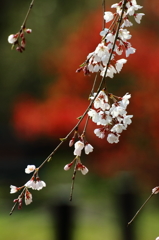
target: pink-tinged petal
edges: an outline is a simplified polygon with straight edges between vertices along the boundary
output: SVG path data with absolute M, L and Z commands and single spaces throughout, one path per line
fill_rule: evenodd
M 158 194 L 159 192 L 159 186 L 158 186 L 154 188 L 153 187 L 152 192 L 154 194 Z

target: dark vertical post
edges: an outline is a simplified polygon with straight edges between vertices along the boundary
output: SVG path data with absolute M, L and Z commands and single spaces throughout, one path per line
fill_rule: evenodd
M 131 175 L 128 173 L 124 173 L 121 177 L 120 182 L 120 186 L 117 191 L 117 197 L 116 195 L 117 201 L 117 205 L 119 210 L 119 214 L 118 218 L 120 222 L 120 226 L 122 233 L 122 239 L 125 240 L 134 240 L 135 238 L 135 233 L 134 228 L 135 224 L 133 223 L 132 225 L 128 226 L 128 222 L 130 221 L 134 214 L 135 210 L 135 204 L 137 195 L 135 190 L 135 186 L 136 186 L 135 182 Z
M 54 223 L 55 235 L 56 236 L 52 239 L 59 240 L 73 240 L 73 236 L 75 224 L 75 208 L 71 203 L 70 205 L 69 200 L 61 199 L 57 202 L 50 208 L 50 213 Z

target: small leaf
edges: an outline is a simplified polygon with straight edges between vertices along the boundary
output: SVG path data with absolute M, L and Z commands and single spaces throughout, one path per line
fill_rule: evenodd
M 83 117 L 81 116 L 77 117 L 77 119 L 79 120 Z
M 47 161 L 47 162 L 51 162 L 50 161 L 52 158 L 53 157 L 49 157 Z
M 62 142 L 66 140 L 66 138 L 60 138 L 60 142 L 61 140 Z

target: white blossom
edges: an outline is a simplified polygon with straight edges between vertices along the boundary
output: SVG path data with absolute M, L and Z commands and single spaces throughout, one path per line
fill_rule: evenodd
M 10 193 L 12 194 L 17 192 L 18 190 L 18 188 L 16 186 L 12 185 L 10 185 Z
M 119 141 L 119 136 L 121 136 L 113 133 L 109 133 L 107 139 L 108 142 L 112 144 L 113 143 L 118 143 Z
M 96 129 L 95 128 L 94 132 L 96 136 L 102 139 L 105 137 L 105 131 L 102 129 L 98 129 L 100 128 Z
M 36 190 L 40 190 L 44 187 L 46 187 L 46 183 L 45 182 L 40 180 L 36 180 Z
M 120 28 L 119 33 L 119 37 L 122 41 L 126 41 L 132 37 L 133 36 L 129 34 L 131 33 L 126 29 L 124 29 Z
M 131 27 L 133 25 L 132 22 L 130 22 L 128 18 L 125 18 L 123 23 L 122 26 L 123 27 Z
M 99 46 L 96 47 L 95 52 L 99 58 L 103 57 L 104 55 L 109 54 L 108 46 L 107 48 L 104 44 L 104 42 L 101 43 L 97 45 Z
M 127 93 L 122 97 L 121 104 L 122 106 L 126 108 L 129 103 L 129 99 L 131 98 L 131 94 Z
M 137 10 L 142 8 L 142 6 L 135 4 L 131 6 L 130 6 L 127 11 L 127 15 L 128 13 L 130 16 L 134 15 L 135 11 L 137 11 Z
M 88 154 L 93 151 L 93 146 L 92 145 L 87 143 L 85 146 L 84 151 L 85 149 L 85 154 Z
M 114 18 L 114 14 L 112 12 L 108 11 L 107 10 L 104 14 L 104 19 L 106 22 L 106 23 L 110 21 Z
M 35 165 L 27 165 L 27 167 L 25 169 L 25 173 L 30 174 L 28 173 L 34 172 L 35 168 L 36 169 Z
M 108 33 L 106 37 L 107 42 L 109 42 L 113 43 L 115 38 L 115 35 L 111 34 L 113 33 Z
M 107 71 L 106 76 L 110 76 L 108 77 L 113 78 L 115 73 L 117 73 L 115 68 L 111 65 L 110 65 Z M 104 76 L 105 70 L 107 68 L 103 68 L 105 69 L 101 72 L 101 76 Z
M 33 172 L 36 168 L 36 166 L 34 165 L 27 165 L 27 168 L 25 168 L 25 173 L 29 174 L 29 173 Z
M 89 170 L 87 170 L 89 169 L 80 162 L 78 164 L 77 162 L 76 169 L 80 171 L 81 171 L 82 174 L 85 175 L 87 174 Z
M 146 14 L 142 13 L 136 13 L 135 15 L 134 13 L 134 18 L 137 23 L 140 24 L 141 22 L 142 17 Z
M 123 122 L 123 123 L 126 128 L 128 124 L 129 126 L 132 122 L 131 117 L 132 119 L 133 115 L 126 115 L 125 117 L 124 115 Z
M 125 59 L 119 59 L 121 60 L 117 60 L 116 65 L 115 64 L 117 72 L 119 73 L 121 70 L 123 66 L 123 64 L 124 64 L 128 61 Z
M 117 133 L 121 133 L 124 129 L 125 131 L 125 128 L 123 124 L 116 124 L 112 127 L 111 132 Z
M 8 36 L 8 41 L 10 44 L 14 44 L 17 40 L 17 36 L 18 37 L 16 34 L 12 34 Z
M 34 190 L 40 190 L 44 187 L 46 187 L 46 183 L 43 181 L 42 181 L 38 178 L 35 179 L 34 176 L 32 179 L 28 181 L 25 185 L 27 188 L 32 188 Z
M 120 115 L 120 116 L 124 116 L 122 115 L 126 114 L 126 112 L 124 108 L 120 106 L 115 106 L 117 105 L 113 104 L 110 110 L 110 112 L 113 118 L 114 118 Z
M 100 36 L 105 37 L 109 30 L 108 28 L 104 28 L 100 33 Z
M 132 47 L 128 47 L 127 49 L 126 47 L 126 57 L 129 57 L 130 54 L 134 54 L 136 51 L 136 49 Z
M 99 122 L 99 115 L 96 110 L 92 109 L 91 108 L 88 112 L 88 115 L 93 119 L 91 120 L 95 123 Z
M 101 108 L 103 110 L 109 109 L 110 107 L 108 103 L 108 96 L 103 92 L 105 91 L 100 91 L 94 102 L 94 106 L 96 109 Z
M 28 205 L 32 202 L 32 195 L 27 189 L 25 192 L 25 204 Z
M 81 156 L 81 152 L 84 147 L 84 143 L 81 141 L 77 141 L 74 146 L 75 146 L 74 155 L 79 156 Z

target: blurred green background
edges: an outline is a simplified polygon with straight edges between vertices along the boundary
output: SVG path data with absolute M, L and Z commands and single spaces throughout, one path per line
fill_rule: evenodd
M 65 143 L 62 151 L 58 152 L 52 162 L 40 172 L 40 178 L 46 182 L 47 187 L 41 191 L 33 193 L 33 203 L 29 206 L 24 206 L 21 211 L 16 210 L 11 217 L 9 214 L 13 200 L 17 196 L 9 195 L 9 189 L 10 184 L 20 186 L 29 179 L 24 172 L 24 170 L 27 164 L 35 164 L 37 167 L 53 149 L 58 143 L 58 139 L 51 136 L 41 136 L 34 139 L 27 139 L 19 137 L 14 127 L 13 118 L 13 107 L 19 96 L 32 96 L 39 101 L 43 101 L 46 97 L 49 87 L 57 80 L 57 76 L 52 74 L 43 67 L 43 59 L 46 53 L 53 52 L 56 48 L 56 54 L 51 57 L 56 61 L 58 51 L 64 43 L 68 36 L 76 31 L 85 17 L 97 10 L 102 12 L 101 1 L 97 0 L 85 1 L 87 0 L 74 1 L 50 0 L 44 1 L 40 0 L 35 2 L 27 23 L 27 27 L 33 30 L 32 34 L 26 36 L 26 51 L 21 54 L 14 49 L 11 52 L 11 47 L 7 41 L 8 35 L 18 32 L 30 3 L 29 1 L 22 1 L 18 0 L 14 1 L 6 0 L 1 3 L 0 16 L 1 37 L 0 51 L 1 55 L 0 62 L 0 150 L 0 220 L 1 238 L 7 240 L 19 239 L 42 240 L 57 239 L 57 214 L 55 210 L 60 206 L 66 206 L 74 212 L 73 225 L 69 227 L 73 229 L 74 240 L 98 239 L 103 240 L 108 238 L 112 240 L 117 240 L 128 239 L 126 221 L 131 218 L 136 211 L 151 192 L 150 188 L 151 184 L 147 186 L 135 178 L 135 173 L 132 171 L 125 171 L 125 167 L 114 175 L 103 176 L 92 170 L 85 176 L 77 174 L 73 199 L 73 203 L 69 203 L 69 195 L 71 182 L 72 172 L 64 172 L 62 167 L 72 159 L 72 154 Z M 133 224 L 129 228 L 132 233 L 132 238 L 137 240 L 142 239 L 147 240 L 156 238 L 159 234 L 159 197 L 155 196 L 141 213 Z M 153 17 L 153 21 L 149 21 L 150 17 L 144 20 L 144 25 L 150 29 L 155 31 L 159 28 Z M 138 4 L 142 4 L 147 6 L 149 1 L 138 1 Z M 107 6 L 112 5 L 114 1 L 106 1 Z M 158 2 L 154 0 L 151 4 L 157 7 Z M 90 28 L 86 31 L 92 31 L 91 26 L 92 19 L 90 19 Z M 71 55 L 77 55 L 74 51 Z M 72 69 L 73 72 L 77 69 Z

